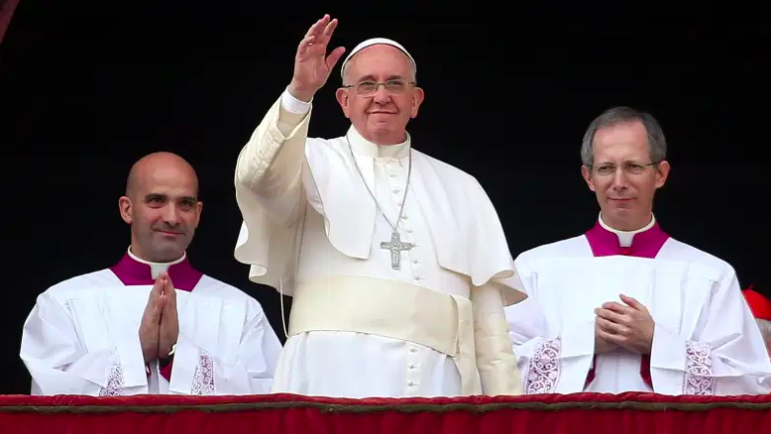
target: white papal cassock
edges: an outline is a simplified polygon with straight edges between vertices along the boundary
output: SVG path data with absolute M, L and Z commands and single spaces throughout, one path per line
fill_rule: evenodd
M 652 392 L 669 395 L 731 395 L 768 393 L 771 387 L 771 366 L 757 327 L 743 298 L 734 269 L 726 262 L 669 237 L 654 220 L 643 229 L 633 232 L 619 232 L 608 227 L 600 219 L 593 229 L 581 236 L 542 246 L 521 254 L 514 262 L 529 296 L 522 304 L 507 308 L 511 333 L 527 394 L 591 392 L 620 393 L 630 391 Z M 636 299 L 648 309 L 655 323 L 651 355 L 642 356 L 622 348 L 594 356 L 595 309 L 608 301 L 623 303 L 618 296 L 622 293 Z
M 523 299 L 513 275 L 513 263 L 498 216 L 485 192 L 472 176 L 411 148 L 409 136 L 403 144 L 379 146 L 364 139 L 352 126 L 345 137 L 330 139 L 306 138 L 312 104 L 297 100 L 285 91 L 266 115 L 239 156 L 235 180 L 238 204 L 245 219 L 235 252 L 237 260 L 250 265 L 250 278 L 293 296 L 288 335 L 272 391 L 343 397 L 451 396 L 473 394 L 520 394 L 521 387 L 502 307 Z M 403 217 L 398 226 L 400 238 L 416 246 L 400 254 L 400 269 L 391 269 L 391 253 L 379 244 L 390 240 L 392 230 L 381 213 L 395 224 L 407 182 L 410 152 L 413 166 Z M 369 184 L 378 206 L 366 189 Z
M 238 289 L 199 272 L 192 267 L 186 256 L 172 263 L 163 264 L 143 262 L 129 251 L 118 264 L 110 268 L 75 277 L 54 285 L 40 295 L 24 326 L 20 355 L 32 378 L 32 395 L 97 395 L 108 396 L 142 394 L 232 395 L 269 393 L 281 347 L 280 342 L 267 320 L 259 303 Z M 176 290 L 179 327 L 179 335 L 172 363 L 160 370 L 157 362 L 145 365 L 139 337 L 139 327 L 156 277 L 166 270 Z

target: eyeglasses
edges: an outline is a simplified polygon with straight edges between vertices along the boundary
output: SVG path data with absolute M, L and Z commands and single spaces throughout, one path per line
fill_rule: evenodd
M 380 86 L 383 86 L 389 94 L 400 94 L 406 91 L 407 87 L 416 83 L 401 79 L 393 79 L 383 82 L 379 82 L 367 80 L 358 83 L 354 85 L 344 85 L 343 88 L 349 89 L 353 88 L 358 95 L 368 96 L 376 93 Z
M 622 165 L 622 168 L 625 173 L 637 175 L 642 174 L 648 167 L 657 165 L 660 162 L 653 162 L 646 164 L 627 162 Z M 590 165 L 590 169 L 596 169 L 597 174 L 604 176 L 609 176 L 615 174 L 619 168 L 615 164 L 609 163 L 595 167 Z

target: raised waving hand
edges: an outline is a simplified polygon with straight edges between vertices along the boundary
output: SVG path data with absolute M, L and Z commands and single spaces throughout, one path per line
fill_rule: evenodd
M 338 23 L 337 19 L 330 19 L 330 15 L 326 15 L 311 26 L 303 39 L 299 44 L 295 58 L 294 71 L 291 83 L 288 88 L 289 93 L 297 99 L 308 102 L 313 96 L 326 82 L 332 70 L 345 51 L 345 47 L 337 47 L 327 56 L 328 44 Z

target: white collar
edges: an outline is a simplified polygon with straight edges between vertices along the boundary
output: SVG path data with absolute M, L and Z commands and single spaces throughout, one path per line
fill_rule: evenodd
M 186 259 L 186 252 L 183 253 L 182 257 L 176 260 L 169 262 L 162 263 L 152 262 L 144 260 L 133 254 L 131 250 L 131 245 L 128 249 L 128 254 L 130 258 L 137 262 L 150 266 L 151 272 L 151 278 L 156 279 L 160 273 L 167 272 L 170 267 L 174 265 L 178 264 L 182 262 Z
M 349 129 L 347 135 L 354 153 L 377 159 L 381 158 L 386 159 L 398 159 L 405 158 L 409 155 L 409 151 L 411 147 L 411 136 L 406 132 L 407 137 L 405 141 L 401 143 L 392 145 L 378 145 L 364 138 L 353 125 Z
M 604 222 L 602 218 L 602 213 L 600 212 L 598 219 L 600 224 L 602 228 L 617 235 L 620 247 L 627 247 L 631 246 L 635 235 L 639 233 L 645 232 L 653 227 L 656 221 L 654 216 L 652 213 L 651 221 L 645 226 L 637 230 L 631 231 L 623 231 L 615 229 L 611 227 Z

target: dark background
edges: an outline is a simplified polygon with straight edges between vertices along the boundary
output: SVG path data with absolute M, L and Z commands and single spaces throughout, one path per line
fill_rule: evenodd
M 404 44 L 417 60 L 419 82 L 427 94 L 420 116 L 410 127 L 415 147 L 475 175 L 487 190 L 503 221 L 512 253 L 582 233 L 596 221 L 598 206 L 581 178 L 579 150 L 584 129 L 601 111 L 614 105 L 628 105 L 651 112 L 662 124 L 670 146 L 671 177 L 657 199 L 656 214 L 664 229 L 678 239 L 729 261 L 736 268 L 743 288 L 755 281 L 766 294 L 768 229 L 768 135 L 769 21 L 759 14 L 717 18 L 692 11 L 651 15 L 615 8 L 576 12 L 549 6 L 527 9 L 507 3 L 473 10 L 443 6 L 425 12 L 403 3 L 379 3 L 358 10 L 337 6 L 324 9 L 283 3 L 273 12 L 260 2 L 157 2 L 151 5 L 104 2 L 96 5 L 21 0 L 0 48 L 0 142 L 2 149 L 3 223 L 6 260 L 2 323 L 3 373 L 0 393 L 29 393 L 29 378 L 18 356 L 22 326 L 39 293 L 64 278 L 110 266 L 122 256 L 129 242 L 129 229 L 120 219 L 117 206 L 131 163 L 147 153 L 168 149 L 188 159 L 198 172 L 204 204 L 202 223 L 188 254 L 198 269 L 249 292 L 260 301 L 280 335 L 279 299 L 274 290 L 248 283 L 246 266 L 234 261 L 233 250 L 241 221 L 232 186 L 236 156 L 261 118 L 289 82 L 296 45 L 309 26 L 326 12 L 341 20 L 333 42 L 351 48 L 366 37 L 387 36 Z M 340 78 L 338 69 L 316 98 L 312 136 L 335 137 L 349 126 L 332 96 Z

